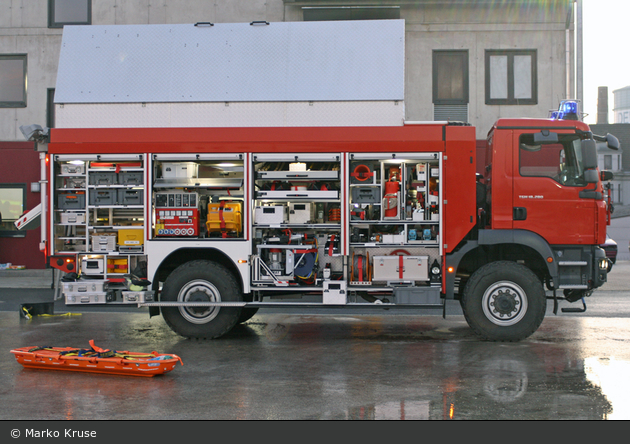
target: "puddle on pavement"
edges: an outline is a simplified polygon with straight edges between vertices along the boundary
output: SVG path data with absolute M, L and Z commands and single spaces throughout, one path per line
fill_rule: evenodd
M 627 375 L 630 375 L 630 362 L 617 360 L 614 358 L 602 358 L 592 357 L 584 359 L 584 366 L 587 379 L 597 386 L 601 388 L 602 392 L 612 405 L 612 410 L 605 419 L 614 420 L 626 420 L 630 419 L 630 380 Z

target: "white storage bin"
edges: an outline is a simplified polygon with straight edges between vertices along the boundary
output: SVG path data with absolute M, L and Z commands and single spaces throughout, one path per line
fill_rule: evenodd
M 61 223 L 64 224 L 72 225 L 79 224 L 84 224 L 86 220 L 86 216 L 85 213 L 77 213 L 63 212 L 65 213 L 61 213 Z
M 85 164 L 73 164 L 67 163 L 69 164 L 61 164 L 61 174 L 85 174 Z
M 398 280 L 425 281 L 429 281 L 428 270 L 428 256 L 374 256 L 372 265 L 373 275 L 373 281 L 394 281 Z
M 194 178 L 198 177 L 198 164 L 193 162 L 166 162 L 162 164 L 162 174 L 163 178 Z
M 107 252 L 116 251 L 116 243 L 117 237 L 115 233 L 110 235 L 94 235 L 91 237 L 92 243 L 92 251 L 97 252 Z
M 104 274 L 105 267 L 104 264 L 104 258 L 84 258 L 81 263 L 81 273 L 84 275 L 100 275 Z
M 286 219 L 285 214 L 286 210 L 286 206 L 278 205 L 280 206 L 260 206 L 255 208 L 255 223 L 264 225 L 273 224 L 284 224 Z

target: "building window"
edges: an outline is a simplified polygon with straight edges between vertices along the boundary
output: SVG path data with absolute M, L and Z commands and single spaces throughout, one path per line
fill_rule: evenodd
M 303 7 L 303 21 L 347 20 L 366 20 L 389 19 L 400 19 L 400 6 L 344 6 L 340 7 Z
M 612 155 L 604 155 L 604 169 L 607 170 L 612 170 Z
M 49 0 L 48 27 L 51 28 L 61 28 L 65 25 L 87 25 L 91 24 L 91 0 Z
M 434 120 L 462 121 L 467 123 L 468 119 L 469 85 L 468 58 L 468 50 L 434 50 L 432 58 L 432 72 L 434 115 Z
M 14 223 L 25 211 L 26 199 L 26 184 L 0 184 L 0 237 L 22 237 L 27 236 L 25 232 L 17 230 Z
M 27 70 L 27 54 L 15 54 L 13 55 L 0 55 L 0 107 L 26 107 Z
M 433 51 L 433 104 L 467 104 L 469 100 L 468 79 L 468 51 L 448 51 Z
M 528 105 L 537 104 L 537 63 L 535 50 L 487 50 L 485 54 L 485 87 L 486 105 Z

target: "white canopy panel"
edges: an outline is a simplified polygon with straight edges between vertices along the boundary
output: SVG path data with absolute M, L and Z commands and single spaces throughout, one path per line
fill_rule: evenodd
M 404 97 L 404 20 L 367 20 L 357 21 L 245 23 L 217 23 L 211 26 L 199 24 L 64 26 L 54 103 L 136 103 L 300 101 L 402 101 Z

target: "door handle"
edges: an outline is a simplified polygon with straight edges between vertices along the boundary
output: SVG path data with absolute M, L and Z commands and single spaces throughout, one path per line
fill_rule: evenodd
M 527 209 L 523 207 L 513 207 L 513 220 L 517 221 L 522 220 L 526 220 L 527 216 Z

